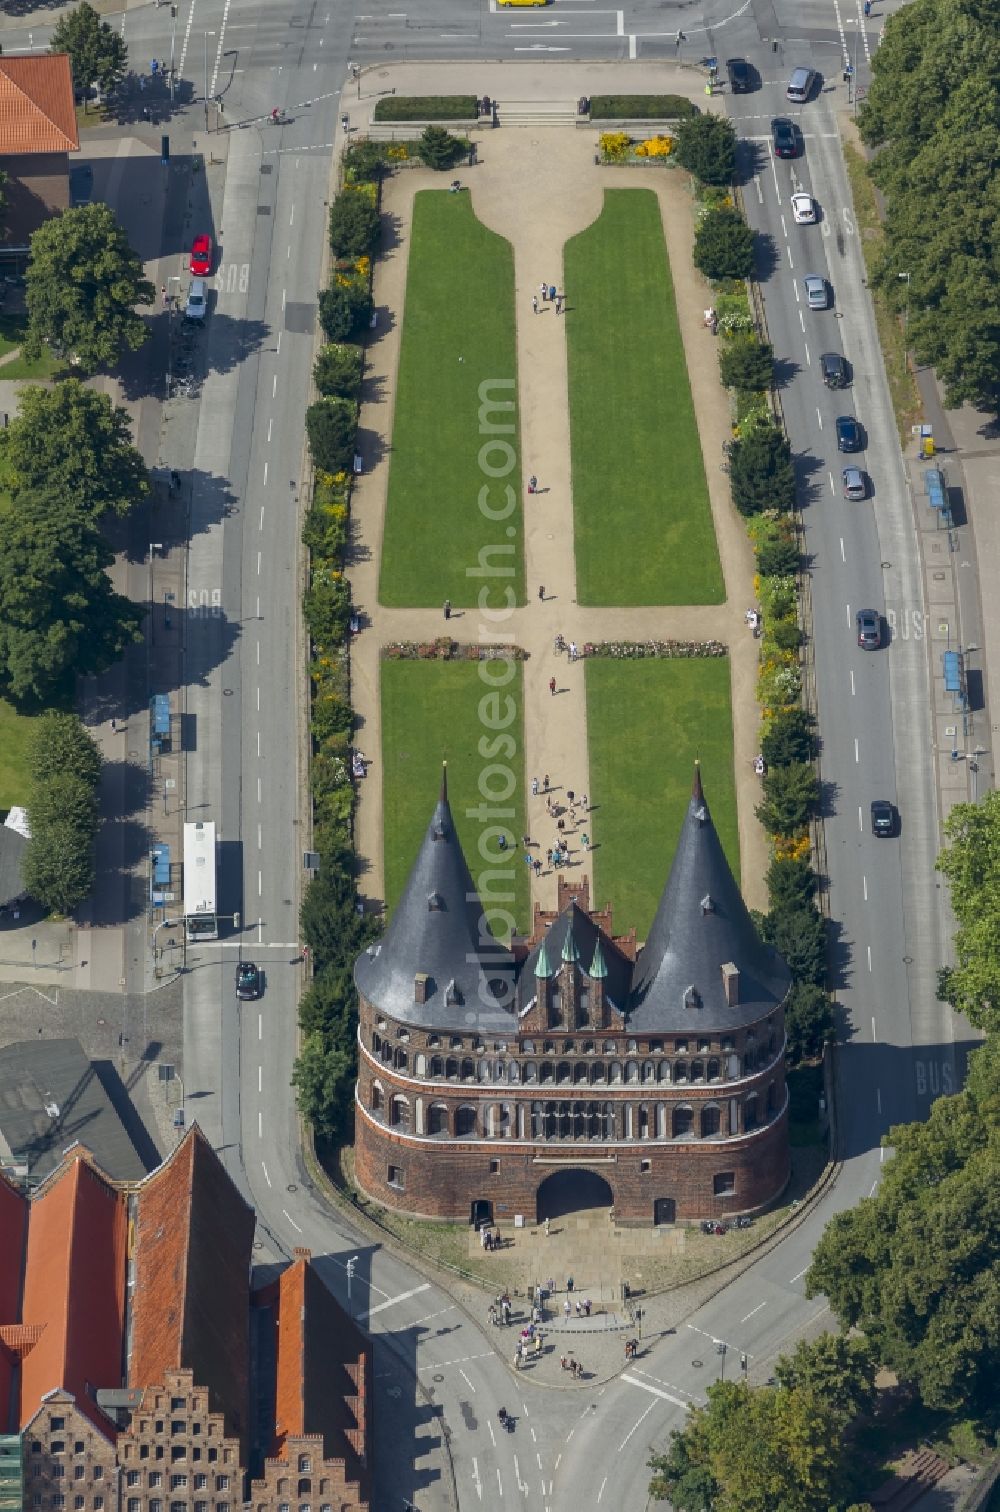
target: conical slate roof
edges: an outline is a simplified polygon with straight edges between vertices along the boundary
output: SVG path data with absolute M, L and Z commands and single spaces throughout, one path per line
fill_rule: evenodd
M 456 832 L 448 799 L 445 769 L 439 799 L 408 881 L 382 940 L 361 955 L 355 963 L 355 981 L 360 992 L 378 1009 L 394 1019 L 433 1029 L 492 1032 L 509 1031 L 513 1026 L 514 959 L 500 942 L 491 942 L 481 904 Z M 425 1002 L 416 1002 L 415 979 L 420 973 L 427 977 Z
M 633 977 L 628 1026 L 642 1032 L 677 1032 L 701 1027 L 718 1031 L 756 1022 L 787 996 L 791 977 L 780 955 L 761 940 L 730 869 L 703 794 L 700 769 L 696 768 L 693 791 L 670 873 L 644 948 L 637 959 Z M 732 963 L 739 973 L 737 1002 L 728 1003 L 721 967 Z
M 521 970 L 518 1003 L 519 1012 L 523 1013 L 534 999 L 537 990 L 535 979 L 540 976 L 554 976 L 568 964 L 576 964 L 582 972 L 592 978 L 604 977 L 607 999 L 623 1012 L 626 1008 L 632 964 L 586 912 L 572 899 L 549 927 L 545 935 L 528 958 Z M 539 971 L 539 964 L 543 957 L 546 969 Z M 548 964 L 553 961 L 559 962 L 555 971 Z M 586 968 L 586 962 L 592 962 L 590 972 Z

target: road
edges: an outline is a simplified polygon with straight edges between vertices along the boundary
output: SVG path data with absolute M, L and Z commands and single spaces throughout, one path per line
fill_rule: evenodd
M 830 1321 L 823 1303 L 802 1295 L 810 1253 L 829 1216 L 875 1188 L 880 1173 L 880 1139 L 892 1123 L 926 1114 L 929 1090 L 958 1084 L 950 1017 L 933 993 L 946 942 L 932 865 L 937 849 L 921 583 L 905 482 L 853 228 L 831 93 L 798 110 L 806 151 L 793 165 L 772 160 L 767 121 L 786 110 L 782 85 L 792 65 L 810 61 L 836 79 L 844 55 L 857 55 L 861 79 L 886 7 L 865 28 L 855 0 L 711 0 L 702 8 L 640 0 L 617 9 L 561 0 L 542 11 L 505 12 L 451 0 L 419 0 L 404 13 L 366 0 L 363 14 L 330 2 L 278 9 L 250 0 L 182 0 L 172 42 L 185 81 L 176 132 L 209 149 L 200 94 L 222 95 L 227 142 L 227 165 L 205 175 L 195 217 L 222 249 L 207 337 L 207 373 L 199 403 L 171 422 L 174 464 L 191 480 L 192 532 L 188 571 L 189 817 L 215 817 L 223 835 L 222 910 L 241 913 L 241 929 L 191 955 L 185 989 L 185 1100 L 260 1215 L 257 1256 L 263 1264 L 307 1245 L 335 1293 L 371 1328 L 376 1350 L 376 1508 L 397 1509 L 403 1496 L 427 1512 L 452 1506 L 451 1465 L 462 1508 L 523 1503 L 530 1508 L 645 1507 L 648 1455 L 723 1369 L 736 1370 L 745 1351 L 752 1380 L 766 1379 L 781 1348 Z M 770 336 L 786 375 L 781 398 L 804 489 L 806 543 L 813 560 L 813 606 L 836 971 L 844 1047 L 839 1059 L 842 1171 L 828 1198 L 782 1243 L 606 1388 L 546 1391 L 510 1374 L 482 1328 L 417 1271 L 367 1242 L 314 1194 L 300 1158 L 290 1082 L 302 964 L 296 935 L 301 873 L 297 761 L 302 689 L 295 676 L 298 495 L 313 329 L 339 87 L 350 59 L 368 67 L 405 57 L 701 58 L 745 54 L 760 70 L 762 89 L 728 104 L 742 137 L 750 223 L 771 239 L 775 255 L 763 283 Z M 845 410 L 863 419 L 874 496 L 862 505 L 841 500 L 833 421 Z M 171 56 L 170 7 L 128 10 L 122 21 L 134 58 Z M 268 978 L 263 1004 L 236 1005 L 231 974 L 241 951 L 262 963 Z M 883 609 L 892 633 L 887 649 L 863 654 L 853 642 L 857 607 Z M 837 397 L 821 386 L 816 359 L 823 349 L 843 350 L 854 367 L 854 388 Z M 872 796 L 893 797 L 904 819 L 899 840 L 875 842 L 865 819 Z M 794 176 L 824 207 L 819 227 L 792 227 L 787 202 Z M 836 294 L 833 311 L 807 313 L 799 285 L 803 271 L 827 275 Z M 44 46 L 44 29 L 4 28 L 6 50 Z M 501 1402 L 517 1417 L 515 1432 L 501 1435 L 495 1417 Z M 275 104 L 291 118 L 282 129 L 264 123 Z

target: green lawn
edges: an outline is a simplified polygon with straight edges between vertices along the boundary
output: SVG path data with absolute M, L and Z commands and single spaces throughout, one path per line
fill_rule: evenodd
M 739 878 L 739 851 L 733 761 L 729 658 L 714 659 L 618 661 L 595 659 L 586 662 L 587 712 L 592 812 L 590 834 L 595 847 L 595 904 L 613 903 L 615 924 L 623 932 L 634 924 L 641 940 L 647 932 L 673 860 L 673 854 L 690 797 L 696 757 L 700 759 L 706 799 L 734 874 Z
M 594 224 L 567 243 L 564 256 L 568 307 L 567 326 L 573 485 L 578 596 L 582 604 L 609 605 L 722 603 L 724 588 L 658 201 L 650 189 L 606 190 L 603 212 Z
M 27 804 L 30 777 L 28 762 L 28 742 L 32 727 L 32 719 L 18 714 L 6 701 L 0 699 L 0 810 L 6 810 L 13 806 Z
M 489 587 L 491 604 L 505 603 L 504 588 L 512 584 L 521 603 L 524 597 L 520 449 L 517 410 L 513 253 L 509 243 L 476 220 L 468 193 L 421 191 L 415 198 L 395 407 L 385 529 L 380 568 L 380 601 L 393 606 L 432 606 L 448 598 L 457 606 L 476 605 L 481 588 Z M 513 490 L 514 510 L 500 519 L 487 519 L 480 506 L 480 491 L 486 484 L 491 488 L 483 503 L 494 515 L 508 507 L 507 484 Z M 483 560 L 488 574 L 471 576 Z M 516 406 L 505 413 L 494 406 L 502 402 Z M 495 408 L 483 411 L 483 398 Z
M 517 843 L 510 855 L 515 915 L 519 929 L 526 929 L 529 921 L 529 888 L 520 840 L 525 831 L 522 679 L 520 663 L 508 688 L 499 690 L 500 711 L 480 710 L 480 700 L 491 695 L 475 664 L 463 662 L 381 662 L 382 751 L 384 770 L 383 838 L 386 897 L 390 911 L 398 901 L 428 825 L 440 788 L 442 759 L 448 762 L 449 799 L 470 870 L 476 883 L 485 866 L 479 851 L 480 836 L 495 823 L 507 825 Z M 504 773 L 495 771 L 497 766 L 510 769 L 515 785 L 510 799 L 490 806 L 514 809 L 513 817 L 501 819 L 466 815 L 483 803 L 479 785 L 484 773 L 487 790 L 500 792 Z M 507 731 L 517 744 L 514 756 L 481 756 L 478 745 L 484 741 L 496 746 L 501 734 L 483 723 L 483 716 L 498 722 L 504 717 L 503 700 L 507 694 L 515 701 L 516 714 Z M 498 897 L 499 884 L 490 884 L 492 896 Z M 496 840 L 487 841 L 494 855 Z

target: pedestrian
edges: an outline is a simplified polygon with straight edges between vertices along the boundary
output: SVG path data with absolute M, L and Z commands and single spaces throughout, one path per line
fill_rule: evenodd
M 550 1220 L 547 1216 L 544 1222 L 544 1226 L 545 1236 L 549 1238 L 550 1228 Z
M 537 293 L 532 297 L 532 301 L 533 313 L 537 314 L 539 306 Z
M 161 288 L 161 297 L 163 305 L 166 306 L 168 302 L 168 295 L 167 288 L 164 284 Z
M 537 796 L 539 792 L 539 780 L 537 776 L 532 778 L 531 789 L 532 796 Z
M 577 821 L 577 817 L 575 807 L 570 807 L 569 812 L 570 823 L 575 827 Z
M 556 299 L 556 287 L 553 285 L 549 287 L 549 299 L 554 302 Z
M 544 585 L 540 585 L 538 591 L 538 595 L 539 601 L 544 601 L 545 597 L 545 589 Z
M 526 864 L 528 868 L 533 870 L 534 863 L 532 857 L 526 851 L 524 858 Z
M 502 831 L 498 838 L 498 846 L 499 850 L 504 851 L 506 850 L 508 844 L 506 834 Z
M 144 76 L 140 74 L 139 77 L 139 82 L 140 92 L 144 92 L 146 87 L 146 82 Z
M 544 280 L 540 286 L 540 290 L 543 302 L 547 302 L 548 296 L 548 285 Z
M 590 842 L 590 838 L 588 833 L 584 832 L 581 837 L 581 842 L 584 852 L 589 852 Z
M 555 676 L 551 676 L 549 683 L 550 694 L 554 696 L 556 692 L 556 680 Z
M 569 1298 L 567 1297 L 564 1302 L 563 1306 L 564 1316 L 569 1319 L 571 1312 L 571 1304 Z
M 117 721 L 115 717 L 112 717 L 111 722 L 111 729 L 112 733 L 116 733 L 117 729 Z
M 571 805 L 574 801 L 575 795 L 574 790 L 567 789 L 567 800 Z
M 480 1230 L 480 1237 L 481 1247 L 484 1251 L 487 1247 L 487 1231 L 484 1225 Z
M 575 1311 L 577 1317 L 581 1316 L 583 1309 L 581 1301 L 578 1298 L 575 1303 Z
M 572 1293 L 574 1286 L 574 1279 L 572 1275 L 567 1277 L 566 1289 L 568 1293 Z
M 546 773 L 543 778 L 543 790 L 548 793 L 550 786 L 550 782 L 549 775 Z
M 446 621 L 450 620 L 451 614 L 451 603 L 449 599 L 445 599 L 443 607 L 443 614 Z
M 562 313 L 563 297 L 564 296 L 556 294 L 556 306 L 555 313 L 558 315 Z
M 549 1296 L 554 1295 L 555 1288 L 554 1283 L 554 1278 L 550 1276 L 547 1280 L 546 1285 L 547 1292 Z
M 537 491 L 537 487 L 538 481 L 536 475 L 530 475 L 528 483 L 528 494 L 535 494 Z
M 542 873 L 542 864 L 540 860 L 536 858 L 533 863 L 534 874 L 536 878 L 540 877 Z
M 578 658 L 579 653 L 577 644 L 575 641 L 571 641 L 569 647 L 569 660 L 575 662 Z
M 588 809 L 588 802 L 586 794 L 581 794 L 579 798 L 579 805 L 585 813 Z
M 546 850 L 546 865 L 551 868 L 553 861 L 553 852 L 551 847 Z
M 869 18 L 871 14 L 871 0 L 864 0 L 864 14 L 865 18 Z

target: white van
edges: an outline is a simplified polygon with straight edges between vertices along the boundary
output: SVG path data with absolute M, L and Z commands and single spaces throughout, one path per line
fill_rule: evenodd
M 803 103 L 807 101 L 812 93 L 816 80 L 816 75 L 813 70 L 805 67 L 799 67 L 794 70 L 786 90 L 786 96 L 792 103 Z
M 190 283 L 185 311 L 185 318 L 190 321 L 201 322 L 205 319 L 207 307 L 207 285 L 204 278 L 193 278 Z

